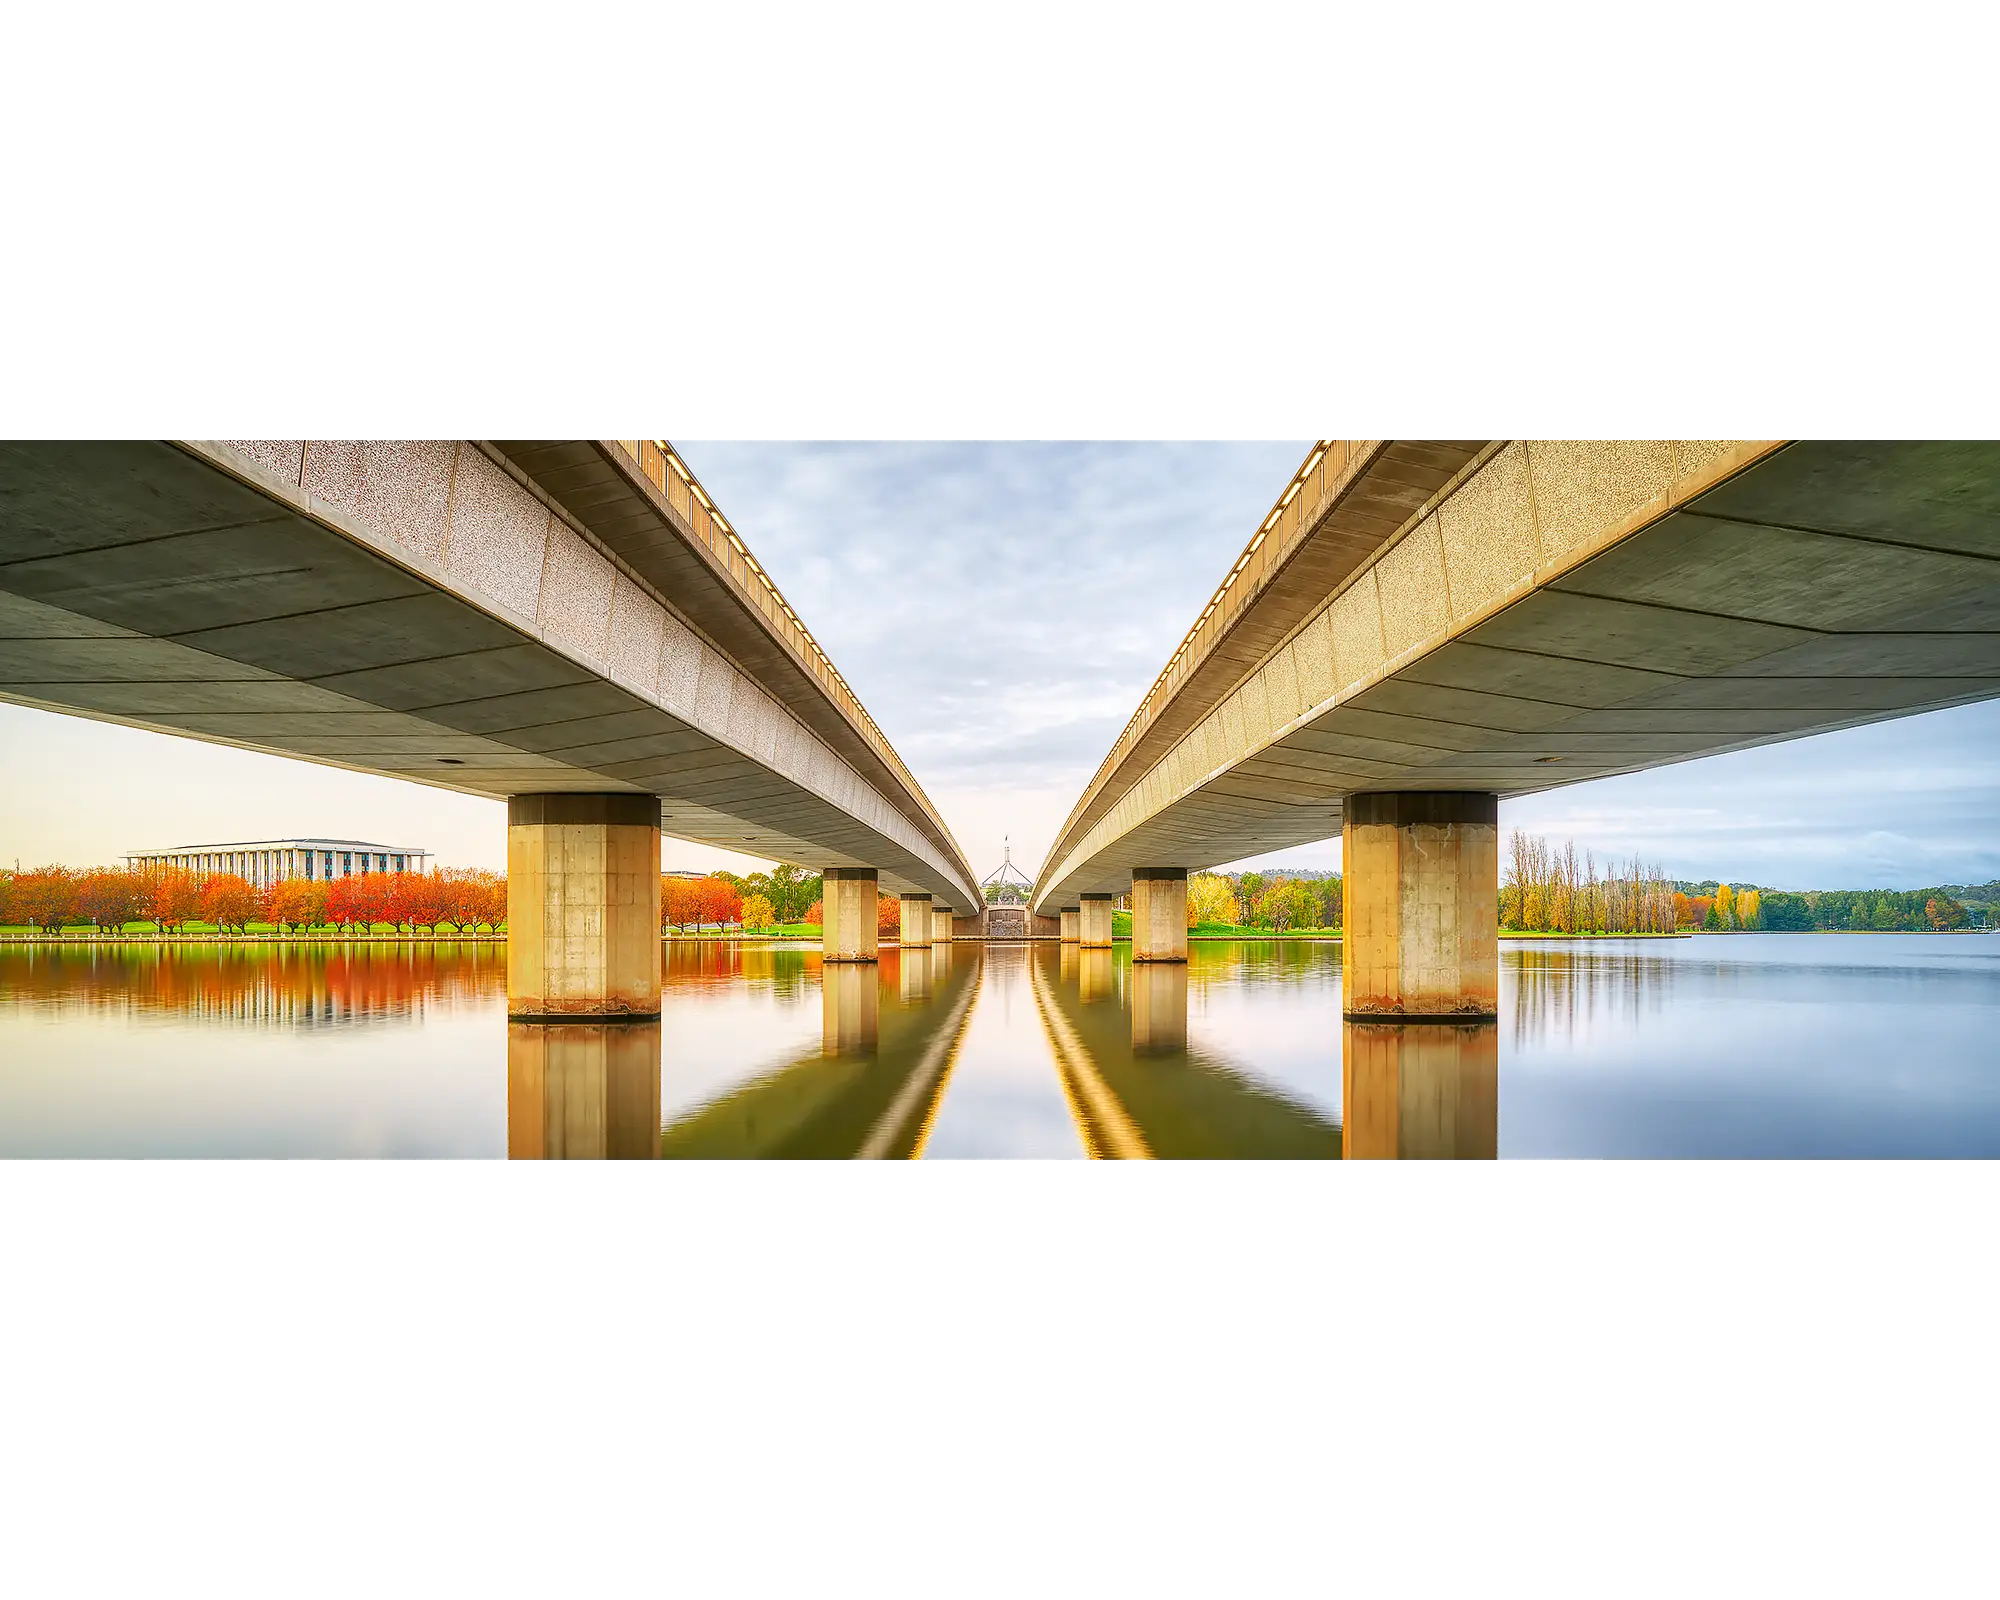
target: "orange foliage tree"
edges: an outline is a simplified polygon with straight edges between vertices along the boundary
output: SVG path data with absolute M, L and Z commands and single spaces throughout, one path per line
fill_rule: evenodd
M 326 920 L 327 885 L 323 882 L 301 878 L 286 878 L 273 885 L 267 894 L 264 911 L 265 919 L 282 929 L 309 928 Z
M 79 880 L 78 908 L 84 918 L 101 930 L 117 930 L 142 916 L 145 898 L 145 883 L 138 873 L 116 868 L 99 868 L 86 871 Z
M 180 869 L 163 869 L 149 876 L 144 910 L 163 931 L 176 931 L 186 922 L 197 919 L 202 913 L 202 880 L 192 872 Z
M 254 917 L 258 908 L 258 894 L 250 883 L 236 874 L 221 873 L 211 875 L 203 882 L 200 897 L 202 919 L 221 929 L 235 928 L 240 933 Z
M 877 925 L 878 937 L 891 934 L 900 935 L 901 922 L 900 897 L 878 893 L 878 912 Z
M 47 865 L 18 874 L 15 880 L 16 913 L 28 924 L 53 932 L 81 916 L 79 878 L 73 870 L 59 865 Z
M 805 912 L 803 919 L 806 924 L 813 926 L 823 926 L 824 920 L 824 906 L 823 899 L 815 899 Z

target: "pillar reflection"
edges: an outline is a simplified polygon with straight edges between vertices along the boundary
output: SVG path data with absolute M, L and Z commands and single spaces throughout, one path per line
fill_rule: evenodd
M 1343 1154 L 1350 1159 L 1494 1159 L 1497 1155 L 1498 1024 L 1390 1023 L 1349 1021 L 1344 1024 L 1343 1077 Z
M 1107 1000 L 1112 997 L 1113 953 L 1109 948 L 1084 948 L 1077 950 L 1080 999 L 1086 1004 Z
M 920 1003 L 928 1000 L 932 994 L 933 976 L 931 951 L 928 947 L 920 949 L 906 947 L 897 955 L 899 997 L 905 1004 Z
M 1078 947 L 1072 942 L 1063 942 L 1059 948 L 1059 978 L 1065 987 L 1077 980 L 1079 963 L 1078 958 L 1079 954 Z
M 822 966 L 823 1031 L 822 1054 L 829 1056 L 872 1056 L 878 1047 L 880 1019 L 880 993 L 876 965 L 831 961 Z
M 1184 963 L 1160 962 L 1134 963 L 1130 975 L 1130 1011 L 1132 1048 L 1135 1054 L 1146 1055 L 1185 1051 L 1187 1044 L 1188 969 Z
M 508 1149 L 510 1159 L 656 1159 L 660 1153 L 661 1107 L 661 1027 L 657 1021 L 508 1024 Z

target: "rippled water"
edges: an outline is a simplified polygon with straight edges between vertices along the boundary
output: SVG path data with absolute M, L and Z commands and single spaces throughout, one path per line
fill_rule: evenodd
M 650 1156 L 689 1157 L 1992 1156 L 2000 1151 L 2000 937 L 1763 935 L 1658 941 L 1509 942 L 1502 948 L 1501 1019 L 1484 1028 L 1344 1024 L 1339 945 L 1331 943 L 1197 943 L 1187 967 L 1132 965 L 1126 945 L 1105 953 L 1041 943 L 885 951 L 877 967 L 822 967 L 816 947 L 669 943 L 660 1023 L 605 1027 L 508 1024 L 503 949 L 490 945 L 10 947 L 0 951 L 0 1154 L 12 1156 Z

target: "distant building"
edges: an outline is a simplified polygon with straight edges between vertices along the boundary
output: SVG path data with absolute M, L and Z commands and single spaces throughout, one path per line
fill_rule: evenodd
M 287 839 L 212 844 L 130 852 L 123 858 L 135 870 L 177 869 L 201 874 L 232 873 L 261 888 L 292 877 L 324 881 L 373 873 L 424 873 L 430 855 L 428 851 L 365 841 L 330 839 Z

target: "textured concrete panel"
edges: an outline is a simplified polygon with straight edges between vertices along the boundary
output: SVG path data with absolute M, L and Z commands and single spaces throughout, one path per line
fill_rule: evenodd
M 1379 668 L 1386 656 L 1374 573 L 1370 571 L 1338 598 L 1329 610 L 1337 683 L 1342 690 Z
M 1294 640 L 1294 657 L 1302 709 L 1320 704 L 1332 696 L 1337 687 L 1331 611 L 1326 609 L 1303 628 Z
M 1453 620 L 1461 619 L 1500 597 L 1509 587 L 1532 575 L 1542 557 L 1536 531 L 1526 446 L 1513 440 L 1442 504 L 1437 513 Z
M 543 639 L 597 666 L 608 666 L 608 639 L 615 569 L 604 556 L 567 525 L 555 521 L 549 531 L 538 619 Z
M 728 726 L 730 700 L 735 674 L 729 663 L 704 643 L 700 649 L 701 661 L 695 699 L 695 721 L 705 729 L 717 733 L 725 733 Z
M 300 484 L 303 453 L 306 440 L 227 440 L 220 442 L 240 452 L 284 482 L 293 485 Z
M 635 583 L 619 573 L 614 589 L 609 630 L 608 654 L 610 667 L 621 681 L 649 695 L 656 694 L 660 677 L 661 646 L 666 615 L 664 608 Z
M 695 636 L 677 617 L 663 613 L 658 695 L 664 704 L 684 718 L 695 715 L 701 660 L 701 644 Z
M 443 562 L 453 468 L 460 446 L 456 441 L 383 441 L 311 440 L 305 454 L 303 486 L 309 494 L 429 561 Z
M 1554 560 L 1593 540 L 1657 499 L 1663 506 L 1674 481 L 1675 461 L 1673 444 L 1667 441 L 1536 441 L 1527 442 L 1533 493 L 1543 560 Z
M 1273 728 L 1289 723 L 1306 707 L 1299 690 L 1295 646 L 1287 646 L 1273 656 L 1263 673 L 1267 706 Z
M 1379 590 L 1384 648 L 1391 658 L 1445 630 L 1450 620 L 1444 565 L 1437 518 L 1434 514 L 1415 528 L 1377 563 L 1375 570 Z
M 526 618 L 538 617 L 543 566 L 551 519 L 550 511 L 478 450 L 469 448 L 462 452 L 453 481 L 445 560 L 448 570 Z

